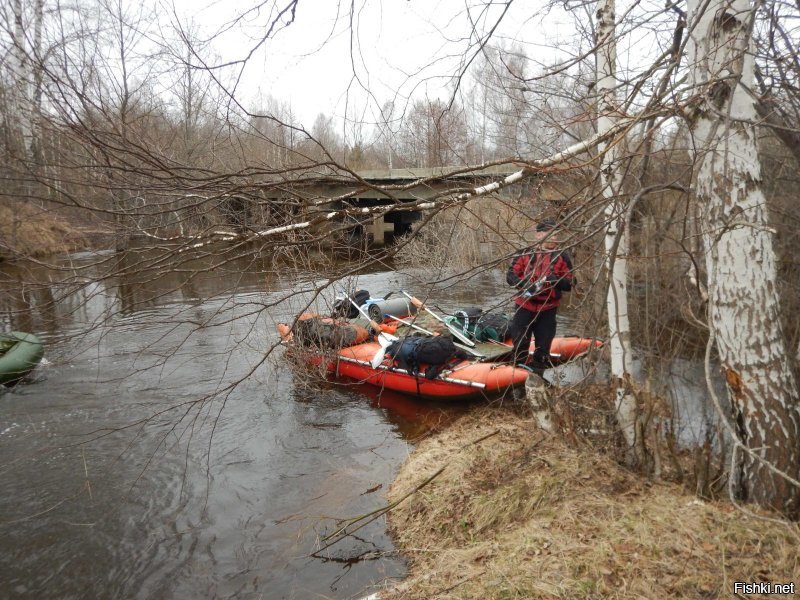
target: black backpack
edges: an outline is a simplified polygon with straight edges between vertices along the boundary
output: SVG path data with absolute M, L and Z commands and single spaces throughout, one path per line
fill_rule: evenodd
M 354 319 L 360 317 L 360 312 L 347 297 L 343 298 L 339 298 L 335 301 L 333 309 L 333 315 L 339 317 L 350 319 Z M 370 292 L 366 290 L 357 290 L 350 296 L 358 306 L 363 306 L 370 298 Z
M 386 354 L 393 358 L 399 367 L 406 370 L 410 374 L 415 376 L 419 374 L 419 368 L 421 364 L 428 365 L 425 374 L 426 379 L 434 379 L 442 370 L 444 365 L 455 357 L 462 356 L 451 339 L 446 336 L 423 337 L 419 336 L 410 336 L 393 342 L 386 350 Z
M 477 341 L 486 341 L 491 340 L 500 342 L 504 342 L 509 336 L 511 319 L 504 313 L 485 313 L 479 319 L 475 327 L 474 336 Z

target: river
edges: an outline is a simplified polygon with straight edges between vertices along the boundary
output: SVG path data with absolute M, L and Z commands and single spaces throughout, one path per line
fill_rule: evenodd
M 356 598 L 406 571 L 380 519 L 320 554 L 320 538 L 335 529 L 336 520 L 361 515 L 386 504 L 383 495 L 417 438 L 470 407 L 431 404 L 364 386 L 313 382 L 284 359 L 274 324 L 291 319 L 311 301 L 305 290 L 325 281 L 322 273 L 280 268 L 243 259 L 218 260 L 212 270 L 198 258 L 162 265 L 140 253 L 125 255 L 83 253 L 64 257 L 55 268 L 16 265 L 0 269 L 0 329 L 36 332 L 46 344 L 46 363 L 34 372 L 33 381 L 0 394 L 0 448 L 3 458 L 0 504 L 2 590 L 5 598 Z M 483 272 L 446 291 L 450 304 L 468 306 L 500 301 L 506 293 L 501 273 Z M 427 274 L 395 271 L 388 264 L 383 271 L 358 274 L 357 285 L 377 295 L 396 288 L 420 289 Z M 573 382 L 586 376 L 580 367 L 557 375 Z M 568 310 L 559 331 L 572 334 Z
M 86 253 L 64 257 L 58 269 L 18 266 L 2 269 L 0 328 L 35 332 L 46 344 L 46 363 L 35 371 L 33 381 L 0 394 L 0 446 L 3 458 L 0 501 L 3 596 L 18 598 L 229 598 L 351 598 L 370 591 L 371 586 L 403 575 L 405 568 L 379 520 L 317 556 L 319 537 L 334 530 L 335 519 L 357 516 L 384 505 L 383 495 L 416 438 L 465 408 L 435 405 L 367 388 L 310 382 L 282 358 L 282 347 L 265 356 L 278 340 L 274 323 L 291 318 L 308 301 L 306 294 L 293 295 L 322 276 L 313 272 L 270 270 L 236 259 L 207 272 L 196 262 L 141 272 L 126 265 L 122 275 L 100 277 L 116 256 Z M 357 284 L 376 293 L 419 284 L 412 276 L 388 271 L 360 274 Z M 468 285 L 467 296 L 480 293 Z

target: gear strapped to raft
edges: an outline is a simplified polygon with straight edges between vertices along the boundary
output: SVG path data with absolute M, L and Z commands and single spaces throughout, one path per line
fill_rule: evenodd
M 312 316 L 307 318 L 301 318 L 295 323 L 293 331 L 296 339 L 301 345 L 323 349 L 339 349 L 363 342 L 368 338 L 369 334 L 363 327 L 317 316 Z
M 337 298 L 333 307 L 333 316 L 351 319 L 358 318 L 360 313 L 355 305 L 362 306 L 370 300 L 370 292 L 366 290 L 356 290 L 352 296 L 352 302 L 350 297 Z
M 452 315 L 445 318 L 449 325 L 457 328 L 463 333 L 478 342 L 492 341 L 503 342 L 509 337 L 511 319 L 506 314 L 498 312 L 489 312 L 485 313 L 479 308 L 468 308 L 455 311 Z
M 462 334 L 473 336 L 475 326 L 483 312 L 481 308 L 475 307 L 471 307 L 455 311 L 451 316 L 445 317 L 445 321 L 450 325 L 458 328 Z
M 446 336 L 423 337 L 419 336 L 410 336 L 394 342 L 386 349 L 386 355 L 392 357 L 400 368 L 404 369 L 411 375 L 417 376 L 421 365 L 427 365 L 424 375 L 426 379 L 434 379 L 445 367 L 450 360 L 456 358 L 464 358 L 465 354 L 456 347 L 452 340 Z
M 477 341 L 487 341 L 504 342 L 510 335 L 510 326 L 511 320 L 509 316 L 503 313 L 493 312 L 495 313 L 486 313 L 481 316 L 475 326 L 474 336 Z
M 359 306 L 373 320 L 380 324 L 389 315 L 402 318 L 415 315 L 418 309 L 407 299 L 400 297 L 389 298 L 390 294 L 383 298 L 372 298 L 370 292 L 366 290 L 356 290 L 352 296 L 352 301 L 347 297 L 337 297 L 333 307 L 333 315 L 340 318 L 355 319 L 360 316 Z

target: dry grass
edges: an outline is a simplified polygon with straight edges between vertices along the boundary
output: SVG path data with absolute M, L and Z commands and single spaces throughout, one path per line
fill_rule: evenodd
M 397 543 L 411 563 L 410 576 L 393 589 L 381 593 L 381 598 L 703 598 L 732 597 L 733 581 L 800 582 L 797 548 L 800 535 L 796 526 L 776 524 L 746 516 L 729 504 L 699 501 L 675 483 L 648 484 L 600 453 L 570 448 L 558 438 L 538 431 L 532 421 L 502 409 L 492 409 L 483 414 L 467 416 L 442 433 L 423 441 L 405 464 L 389 493 L 389 501 L 397 500 L 446 463 L 447 469 L 431 483 L 390 512 L 390 525 Z M 499 433 L 476 444 L 469 443 L 499 429 Z
M 533 241 L 532 234 L 536 222 L 535 218 L 525 214 L 520 204 L 512 200 L 489 197 L 471 200 L 466 207 L 455 207 L 434 215 L 414 236 L 398 253 L 398 257 L 407 265 L 438 268 L 445 266 L 456 268 L 468 268 L 503 259 L 520 248 Z
M 444 266 L 455 268 L 466 268 L 484 263 L 481 248 L 481 238 L 476 229 L 454 221 L 449 215 L 437 215 L 399 249 L 397 255 L 404 265 L 416 267 L 427 267 L 440 268 Z
M 12 206 L 0 205 L 0 258 L 37 257 L 72 251 L 87 247 L 88 241 L 82 233 L 68 222 L 49 211 L 30 205 L 16 203 Z

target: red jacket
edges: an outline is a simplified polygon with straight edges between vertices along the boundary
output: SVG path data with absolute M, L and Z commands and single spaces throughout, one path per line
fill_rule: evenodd
M 507 272 L 507 281 L 509 285 L 519 288 L 522 292 L 514 299 L 517 304 L 532 312 L 539 312 L 558 307 L 561 300 L 562 292 L 570 291 L 575 282 L 570 255 L 565 251 L 558 251 L 546 252 L 527 249 L 514 257 Z

